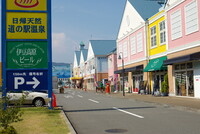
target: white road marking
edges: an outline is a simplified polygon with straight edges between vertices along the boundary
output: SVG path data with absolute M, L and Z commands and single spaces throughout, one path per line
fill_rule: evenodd
M 67 95 L 63 96 L 67 99 L 69 98 L 73 98 L 73 96 Z
M 83 98 L 83 96 L 79 95 L 77 95 L 78 97 Z
M 124 110 L 114 107 L 112 108 L 121 112 L 123 112 L 127 114 L 132 115 L 139 118 L 143 119 L 144 117 L 130 112 Z
M 100 102 L 90 99 L 87 100 L 91 101 L 95 103 L 99 103 Z

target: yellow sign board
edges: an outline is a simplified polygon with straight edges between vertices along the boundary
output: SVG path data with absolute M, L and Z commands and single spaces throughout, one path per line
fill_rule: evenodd
M 6 28 L 6 35 L 7 39 L 47 39 L 47 14 L 45 13 L 29 13 L 13 12 L 9 12 L 7 13 Z
M 46 11 L 47 9 L 47 0 L 7 0 L 7 10 L 27 10 Z

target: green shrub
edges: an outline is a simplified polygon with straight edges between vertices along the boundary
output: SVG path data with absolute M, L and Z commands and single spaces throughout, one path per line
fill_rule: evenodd
M 7 97 L 2 97 L 2 99 L 0 101 L 0 129 L 1 127 L 0 131 L 0 134 L 17 134 L 16 130 L 15 129 L 11 124 L 15 122 L 22 121 L 22 115 L 23 113 L 20 108 L 22 103 L 23 103 L 25 97 L 23 94 L 23 97 L 19 100 L 15 102 L 13 106 L 9 106 L 10 104 L 10 99 Z
M 161 84 L 161 92 L 167 94 L 169 93 L 169 86 L 168 81 L 168 77 L 167 73 L 164 77 L 164 80 Z

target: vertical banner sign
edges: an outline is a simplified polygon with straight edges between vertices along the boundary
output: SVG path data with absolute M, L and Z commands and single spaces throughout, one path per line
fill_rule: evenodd
M 48 90 L 49 98 L 52 98 L 52 63 L 51 40 L 51 0 L 2 0 L 2 75 L 3 81 L 2 85 L 3 91 L 3 96 L 6 96 L 6 92 L 20 91 L 24 90 L 35 91 Z

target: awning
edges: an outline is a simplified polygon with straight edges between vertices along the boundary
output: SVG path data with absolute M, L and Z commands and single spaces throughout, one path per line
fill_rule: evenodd
M 114 74 L 121 74 L 123 71 L 123 69 L 115 71 L 114 70 Z
M 189 61 L 198 60 L 200 59 L 200 52 L 196 52 L 198 53 L 195 53 L 188 55 L 183 56 L 170 59 L 166 60 L 163 62 L 165 66 L 166 65 L 171 65 L 175 63 L 185 62 Z
M 144 72 L 148 72 L 162 70 L 167 70 L 167 67 L 163 65 L 163 61 L 167 59 L 167 56 L 162 57 L 158 58 L 157 58 L 149 61 L 148 65 L 145 67 Z
M 81 80 L 83 78 L 81 77 L 72 77 L 69 79 L 74 80 Z
M 143 65 L 139 65 L 140 66 L 130 67 L 132 68 L 127 68 L 126 67 L 125 72 L 131 72 L 143 70 Z

